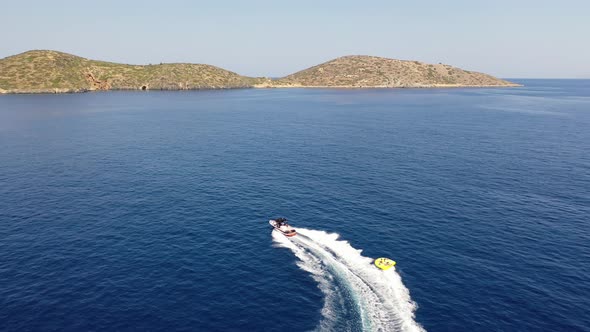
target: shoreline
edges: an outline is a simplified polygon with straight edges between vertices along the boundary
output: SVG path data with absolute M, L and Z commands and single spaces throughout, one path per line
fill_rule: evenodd
M 256 89 L 338 89 L 342 90 L 365 89 L 378 89 L 382 90 L 389 89 L 434 89 L 457 88 L 505 88 L 522 87 L 525 85 L 519 84 L 493 85 L 465 85 L 447 84 L 425 85 L 401 86 L 315 86 L 293 85 L 255 85 L 247 87 L 216 87 L 192 89 L 102 89 L 33 89 L 29 90 L 21 89 L 10 90 L 0 89 L 0 95 L 44 94 L 70 94 L 98 92 L 121 91 L 134 91 L 138 92 L 157 91 L 198 91 L 221 90 Z
M 252 87 L 258 89 L 267 88 L 271 89 L 275 88 L 279 89 L 300 88 L 307 88 L 330 89 L 429 89 L 452 88 L 478 88 L 501 87 L 522 87 L 525 85 L 513 83 L 512 84 L 494 85 L 472 85 L 450 84 L 427 84 L 421 85 L 421 84 L 401 86 L 353 86 L 349 85 L 339 86 L 316 86 L 294 85 L 256 85 Z

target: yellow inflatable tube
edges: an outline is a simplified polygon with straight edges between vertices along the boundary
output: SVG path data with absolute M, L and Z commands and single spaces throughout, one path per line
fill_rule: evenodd
M 374 262 L 375 265 L 379 268 L 383 270 L 387 270 L 396 265 L 396 262 L 390 259 L 386 258 L 377 258 Z

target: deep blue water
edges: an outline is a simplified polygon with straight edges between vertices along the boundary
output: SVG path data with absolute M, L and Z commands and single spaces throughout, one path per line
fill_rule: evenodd
M 250 331 L 376 330 L 367 315 L 390 314 L 391 322 L 384 330 L 397 330 L 403 320 L 432 331 L 590 331 L 590 80 L 522 80 L 526 87 L 505 89 L 375 90 L 280 89 L 183 92 L 117 92 L 58 95 L 0 95 L 0 330 L 13 331 L 174 331 Z M 290 244 L 272 235 L 267 219 L 282 215 L 311 234 L 338 233 L 344 249 L 334 249 L 329 242 L 308 237 Z M 378 298 L 385 290 L 369 258 L 390 257 L 398 262 L 392 296 Z M 416 304 L 415 317 L 401 309 L 411 307 L 410 300 Z M 400 295 L 401 302 L 384 303 Z M 344 250 L 363 249 L 362 255 Z

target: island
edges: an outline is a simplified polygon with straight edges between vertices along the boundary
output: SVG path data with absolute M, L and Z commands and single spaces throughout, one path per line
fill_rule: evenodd
M 370 56 L 344 56 L 281 78 L 248 77 L 208 64 L 166 63 L 143 65 L 122 64 L 93 60 L 61 52 L 49 50 L 33 50 L 0 59 L 0 93 L 63 93 L 114 90 L 187 90 L 253 88 L 426 88 L 453 87 L 511 87 L 520 85 L 485 74 L 469 71 L 443 64 L 429 64 L 416 61 L 399 60 Z

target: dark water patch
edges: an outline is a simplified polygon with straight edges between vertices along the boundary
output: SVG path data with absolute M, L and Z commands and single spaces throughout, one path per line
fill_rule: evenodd
M 235 330 L 310 331 L 321 322 L 325 296 L 312 276 L 299 268 L 291 252 L 274 248 L 267 220 L 280 214 L 289 218 L 295 226 L 338 233 L 367 257 L 390 256 L 398 262 L 397 271 L 418 307 L 416 321 L 428 330 L 478 331 L 559 330 L 589 330 L 590 266 L 588 217 L 590 213 L 590 85 L 585 80 L 524 80 L 525 87 L 509 89 L 379 90 L 259 90 L 126 93 L 118 92 L 65 95 L 0 96 L 0 330 L 183 330 L 230 331 Z M 344 301 L 343 316 L 355 317 L 354 305 Z

